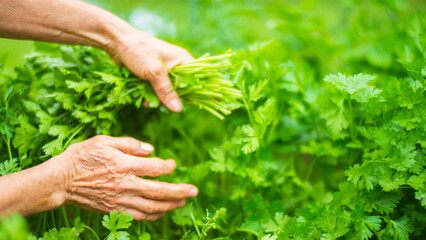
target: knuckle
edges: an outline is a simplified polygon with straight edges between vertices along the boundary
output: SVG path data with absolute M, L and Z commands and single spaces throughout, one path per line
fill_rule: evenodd
M 140 141 L 137 140 L 137 139 L 130 137 L 126 137 L 126 139 L 129 144 L 130 145 L 136 147 L 140 147 Z
M 157 215 L 152 215 L 148 216 L 144 219 L 147 221 L 151 221 L 151 222 L 155 221 L 159 219 L 159 216 Z
M 157 177 L 163 175 L 164 169 L 166 167 L 163 160 L 162 160 L 158 158 L 152 158 L 151 161 L 151 174 L 152 176 Z
M 157 186 L 154 192 L 154 198 L 159 199 L 163 199 L 165 196 L 165 191 L 166 193 L 165 187 L 160 185 L 161 186 Z
M 161 65 L 155 65 L 151 67 L 150 72 L 153 77 L 157 77 L 163 75 L 165 70 L 165 68 Z
M 165 96 L 166 96 L 171 93 L 172 89 L 173 89 L 172 85 L 171 85 L 166 82 L 164 83 L 163 83 L 158 87 L 157 91 L 160 95 Z
M 98 135 L 90 139 L 94 141 L 92 142 L 99 143 L 104 143 L 110 139 L 110 137 L 105 135 Z
M 82 143 L 74 143 L 69 146 L 68 147 L 66 150 L 68 152 L 75 152 L 73 153 L 78 154 L 82 148 Z
M 177 186 L 176 186 L 179 190 L 177 194 L 179 195 L 176 197 L 183 197 L 187 195 L 188 190 L 188 186 L 185 184 L 177 184 Z
M 118 202 L 119 202 L 118 198 L 112 197 L 110 198 L 106 198 L 104 202 L 105 207 L 109 210 L 118 210 L 118 204 L 119 206 Z
M 120 137 L 118 142 L 118 147 L 121 149 L 130 149 L 137 148 L 138 142 L 137 140 L 131 137 Z
M 136 214 L 137 215 L 139 220 L 148 220 L 148 218 L 149 218 L 147 214 L 143 213 L 138 212 L 140 213 Z
M 161 167 L 157 166 L 154 166 L 151 171 L 152 172 L 152 176 L 155 177 L 157 177 L 163 175 L 162 172 Z
M 166 161 L 163 161 L 164 168 L 169 170 L 169 172 L 173 172 L 176 169 L 177 165 L 176 161 L 172 159 L 170 159 Z
M 146 212 L 151 214 L 159 212 L 160 209 L 159 208 L 157 204 L 152 203 L 148 203 L 146 206 L 145 212 L 146 210 Z
M 133 143 L 137 140 L 131 137 L 121 137 L 122 141 L 128 143 Z
M 122 193 L 126 188 L 126 183 L 123 181 L 117 181 L 112 184 L 112 191 L 116 194 Z
M 138 212 L 133 214 L 132 215 L 134 220 L 139 220 L 137 221 L 145 220 L 146 216 L 147 215 L 140 212 Z
M 170 203 L 169 205 L 168 203 L 167 210 L 168 211 L 170 211 L 175 209 L 179 206 L 178 205 L 177 203 Z
M 192 55 L 185 49 L 184 48 L 181 54 L 182 58 L 189 60 L 190 60 L 194 59 Z

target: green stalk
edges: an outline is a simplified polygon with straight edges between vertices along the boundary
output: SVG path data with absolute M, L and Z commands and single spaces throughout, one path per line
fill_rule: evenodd
M 68 227 L 69 229 L 70 226 L 67 215 L 66 211 L 65 206 L 63 206 L 60 208 L 65 221 L 66 227 Z
M 55 220 L 54 211 L 52 210 L 49 212 L 51 213 L 52 223 L 54 228 L 57 228 Z
M 83 225 L 84 228 L 89 230 L 89 231 L 93 233 L 93 234 L 96 238 L 97 240 L 101 240 L 100 239 L 98 235 L 93 229 L 86 225 Z
M 10 138 L 8 137 L 6 138 L 2 133 L 2 136 L 7 146 L 9 158 L 9 160 L 12 160 L 13 159 L 12 152 L 10 144 Z
M 220 119 L 224 119 L 224 115 L 230 114 L 232 109 L 229 106 L 236 106 L 240 105 L 239 100 L 242 96 L 241 90 L 234 87 L 234 82 L 228 79 L 225 79 L 221 71 L 231 66 L 230 58 L 232 55 L 229 50 L 225 54 L 214 56 L 207 54 L 191 62 L 177 66 L 170 70 L 169 69 L 170 76 L 174 83 L 175 89 L 184 101 L 191 104 L 196 105 L 212 114 Z M 222 102 L 231 103 L 229 105 Z
M 192 202 L 189 208 L 190 210 L 189 209 L 190 216 L 196 230 L 198 236 L 199 238 L 203 237 L 201 235 L 201 233 L 196 223 L 195 218 L 193 214 L 193 205 Z

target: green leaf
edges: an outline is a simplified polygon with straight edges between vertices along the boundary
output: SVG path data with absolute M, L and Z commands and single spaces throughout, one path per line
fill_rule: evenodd
M 343 108 L 344 98 L 342 97 L 333 96 L 335 98 L 326 100 L 322 105 L 320 109 L 321 113 L 321 117 L 323 118 L 327 121 L 327 125 L 335 136 L 338 136 L 341 131 L 347 128 L 349 123 L 344 113 L 344 106 Z
M 277 110 L 276 100 L 273 98 L 269 98 L 262 106 L 258 107 L 254 113 L 254 117 L 256 122 L 261 125 L 263 126 L 271 124 L 272 120 L 275 118 Z
M 340 90 L 344 91 L 350 94 L 351 95 L 357 92 L 361 89 L 363 89 L 367 88 L 367 85 L 370 81 L 375 79 L 375 77 L 370 75 L 364 74 L 361 73 L 353 76 L 349 76 L 347 77 L 340 73 L 337 75 L 329 75 L 324 78 L 324 81 L 331 83 Z
M 125 231 L 121 231 L 119 230 L 127 229 L 131 226 L 132 216 L 131 214 L 126 214 L 125 212 L 121 212 L 119 215 L 117 211 L 112 211 L 109 215 L 105 215 L 103 218 L 102 225 L 107 228 L 110 232 L 110 233 L 107 238 L 109 240 L 126 240 L 130 239 L 129 237 L 129 233 Z
M 244 133 L 245 133 L 246 137 L 243 140 L 244 144 L 245 143 L 242 148 L 242 151 L 245 153 L 243 154 L 248 154 L 253 152 L 257 150 L 259 146 L 259 141 L 257 132 L 249 125 L 245 125 L 241 128 Z
M 409 238 L 409 233 L 411 233 L 413 229 L 412 230 L 412 226 L 409 221 L 408 217 L 405 216 L 397 220 L 390 220 L 391 227 L 390 232 L 391 235 L 395 237 L 394 238 L 402 240 L 408 240 Z
M 365 222 L 370 229 L 375 231 L 379 231 L 380 229 L 381 220 L 379 216 L 370 216 L 365 219 Z
M 19 149 L 19 154 L 23 155 L 29 151 L 33 146 L 34 141 L 36 137 L 39 132 L 38 129 L 33 126 L 29 123 L 24 120 L 20 120 L 20 125 L 21 126 L 16 129 L 16 133 L 13 139 L 13 143 L 14 147 Z
M 147 232 L 142 233 L 140 236 L 139 234 L 138 240 L 151 240 L 151 235 Z
M 248 100 L 254 102 L 258 101 L 263 95 L 263 91 L 264 89 L 267 85 L 269 81 L 266 79 L 265 79 L 257 82 L 249 87 L 249 93 Z
M 44 134 L 48 133 L 49 130 L 54 120 L 54 118 L 50 116 L 50 115 L 45 112 L 41 110 L 39 110 L 36 114 L 36 115 L 40 120 L 39 128 L 40 132 Z
M 70 134 L 71 130 L 69 127 L 70 126 L 62 125 L 53 125 L 49 128 L 48 133 L 49 135 L 58 137 L 58 139 L 63 139 Z
M 101 77 L 101 79 L 108 83 L 112 84 L 121 85 L 122 83 L 122 79 L 116 76 L 106 73 L 98 71 L 94 71 L 92 72 Z
M 400 152 L 399 154 L 400 154 L 398 159 L 399 161 L 393 165 L 396 170 L 399 171 L 405 171 L 412 167 L 414 165 L 415 161 L 416 152 L 415 149 L 415 144 L 411 142 L 402 142 L 398 144 L 397 148 L 398 148 Z
M 18 161 L 15 157 L 14 159 L 3 161 L 5 162 L 0 163 L 0 176 L 2 176 L 16 172 L 21 170 L 21 169 L 18 164 Z
M 63 139 L 59 138 L 56 139 L 43 145 L 42 149 L 44 150 L 45 154 L 52 156 L 60 154 L 63 150 Z
M 25 218 L 17 214 L 14 214 L 0 220 L 0 240 L 24 240 L 35 239 L 29 232 Z
M 130 234 L 128 232 L 120 231 L 113 231 L 115 232 L 111 232 L 106 239 L 109 240 L 130 240 Z
M 276 212 L 274 217 L 273 219 L 269 219 L 267 222 L 262 224 L 262 226 L 265 230 L 267 232 L 276 232 L 284 230 L 284 228 L 289 221 L 291 219 L 287 216 L 283 214 L 285 213 Z
M 266 234 L 268 235 L 264 235 L 261 239 L 262 240 L 277 240 L 278 238 L 278 236 L 274 234 Z

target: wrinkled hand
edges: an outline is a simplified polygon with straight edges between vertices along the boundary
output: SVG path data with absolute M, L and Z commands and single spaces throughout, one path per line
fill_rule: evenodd
M 74 204 L 82 207 L 107 213 L 115 210 L 132 214 L 134 219 L 155 221 L 167 212 L 186 205 L 185 198 L 194 197 L 199 193 L 195 186 L 186 184 L 174 184 L 139 178 L 142 176 L 156 177 L 172 173 L 176 166 L 175 160 L 162 160 L 158 158 L 151 158 L 141 157 L 151 154 L 154 148 L 150 145 L 128 137 L 121 137 L 97 136 L 83 142 L 71 145 L 68 149 L 58 156 L 67 169 L 65 178 L 66 196 L 65 202 Z
M 177 95 L 176 91 L 172 91 L 173 86 L 169 78 L 168 69 L 172 69 L 174 66 L 194 60 L 190 53 L 184 49 L 148 35 L 138 30 L 134 30 L 120 39 L 124 39 L 112 45 L 109 49 L 106 49 L 114 60 L 119 64 L 123 64 L 136 75 L 142 79 L 150 81 L 161 102 L 167 106 L 171 111 L 178 112 L 182 110 L 182 103 Z M 161 63 L 163 62 L 166 66 L 166 67 Z

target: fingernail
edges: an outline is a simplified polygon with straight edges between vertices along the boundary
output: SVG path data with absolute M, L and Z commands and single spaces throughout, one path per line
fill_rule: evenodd
M 183 200 L 178 203 L 178 207 L 182 207 L 186 205 L 186 201 L 184 200 Z
M 177 165 L 175 160 L 170 159 L 169 161 L 174 169 L 175 168 L 176 168 Z
M 181 111 L 183 107 L 181 102 L 178 98 L 174 98 L 176 99 L 172 99 L 169 103 L 169 106 L 171 110 L 175 112 L 179 112 Z
M 198 189 L 196 188 L 191 188 L 189 191 L 189 195 L 190 197 L 194 197 L 198 195 Z
M 152 145 L 145 143 L 141 143 L 141 144 L 140 146 L 143 151 L 147 152 L 151 152 L 155 149 L 154 148 Z

